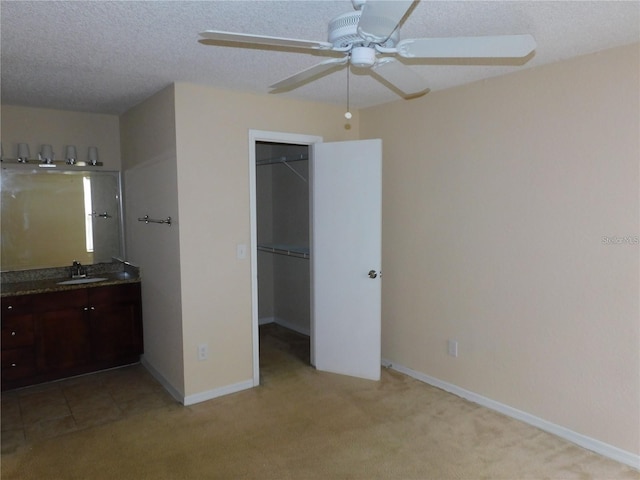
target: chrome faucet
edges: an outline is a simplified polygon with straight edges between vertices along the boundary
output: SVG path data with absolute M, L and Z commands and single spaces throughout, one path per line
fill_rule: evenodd
M 76 261 L 73 261 L 73 264 L 71 268 L 71 277 L 74 278 L 86 278 L 87 274 L 86 272 L 86 268 L 82 266 L 80 262 Z

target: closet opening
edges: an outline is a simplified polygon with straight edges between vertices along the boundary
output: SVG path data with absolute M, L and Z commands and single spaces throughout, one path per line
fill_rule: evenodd
M 255 250 L 257 277 L 257 301 L 259 368 L 265 372 L 311 364 L 311 344 L 310 275 L 309 160 L 310 144 L 284 143 L 276 141 L 256 140 L 255 145 L 255 221 L 256 239 Z

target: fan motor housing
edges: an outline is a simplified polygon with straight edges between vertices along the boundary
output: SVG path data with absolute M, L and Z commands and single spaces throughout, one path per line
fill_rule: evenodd
M 328 41 L 336 48 L 345 48 L 353 46 L 361 46 L 367 43 L 358 33 L 358 26 L 362 12 L 363 11 L 359 10 L 343 14 L 336 17 L 329 22 L 328 33 Z M 395 46 L 399 38 L 399 33 L 397 28 L 384 43 L 378 43 L 382 47 L 391 48 Z

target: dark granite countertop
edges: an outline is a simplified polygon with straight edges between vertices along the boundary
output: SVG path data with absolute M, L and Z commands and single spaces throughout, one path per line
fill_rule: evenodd
M 140 282 L 141 280 L 138 268 L 125 262 L 116 262 L 108 264 L 87 266 L 87 278 L 104 278 L 104 280 L 95 282 L 63 285 L 58 283 L 71 280 L 69 269 L 65 267 L 61 268 L 42 269 L 18 272 L 3 272 L 1 286 L 0 297 L 33 294 L 113 285 Z
M 33 294 L 85 288 L 89 288 L 129 283 L 133 283 L 140 282 L 140 277 L 126 272 L 119 272 L 99 275 L 99 278 L 105 278 L 105 280 L 97 282 L 67 285 L 60 285 L 58 282 L 69 280 L 69 278 L 65 278 L 41 280 L 37 280 L 9 283 L 3 283 L 0 297 Z

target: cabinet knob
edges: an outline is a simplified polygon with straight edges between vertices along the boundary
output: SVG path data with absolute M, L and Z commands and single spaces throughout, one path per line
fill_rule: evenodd
M 14 331 L 12 331 L 11 334 L 11 336 L 16 336 L 16 332 Z
M 12 305 L 8 305 L 7 308 L 8 310 L 12 310 L 13 308 L 13 306 Z
M 92 311 L 96 309 L 94 308 L 96 307 L 92 306 L 90 308 Z
M 83 309 L 84 311 L 88 311 L 89 308 L 88 307 L 84 307 Z
M 12 367 L 17 367 L 17 364 L 16 363 L 12 363 L 11 366 Z

